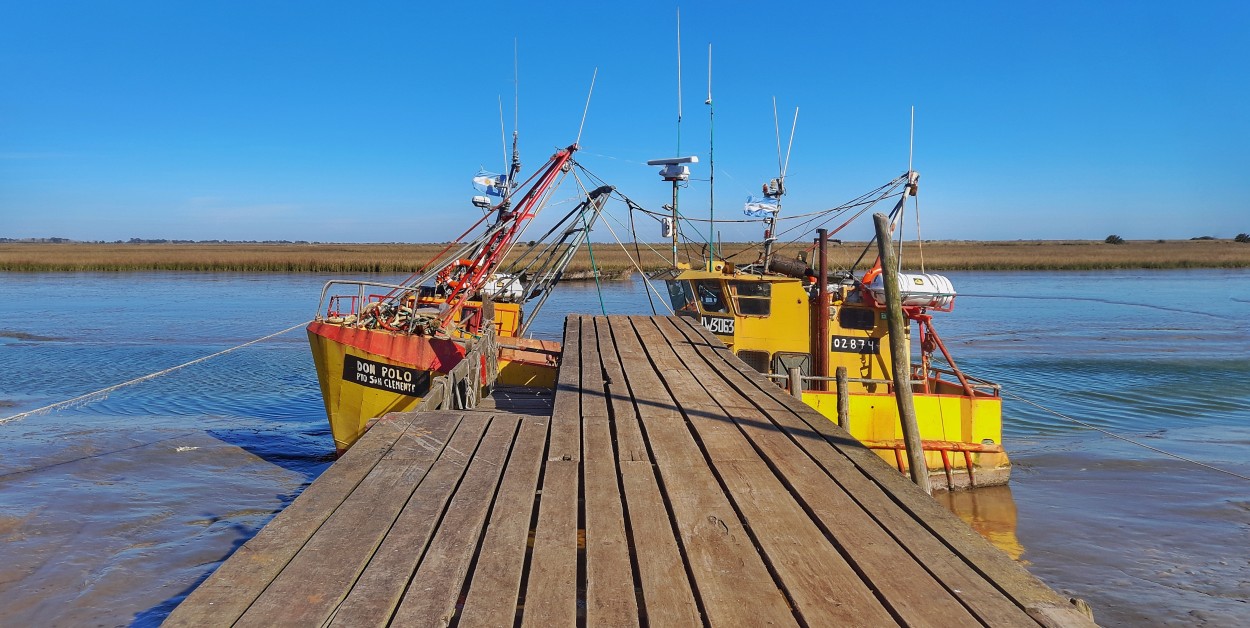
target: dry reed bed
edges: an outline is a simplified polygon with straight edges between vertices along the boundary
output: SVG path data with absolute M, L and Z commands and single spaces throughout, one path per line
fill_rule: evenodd
M 413 272 L 444 248 L 440 244 L 158 244 L 0 243 L 0 271 L 189 271 L 246 272 L 379 273 Z M 1117 246 L 1093 241 L 929 242 L 922 245 L 926 270 L 1080 270 L 1134 268 L 1250 268 L 1250 245 L 1229 240 L 1187 241 L 1131 241 Z M 634 263 L 617 244 L 596 244 L 593 248 L 596 268 L 606 275 L 628 274 Z M 852 266 L 865 248 L 865 242 L 833 244 L 830 263 L 839 269 Z M 667 267 L 668 257 L 661 244 L 658 252 L 641 248 L 642 268 L 649 270 Z M 910 242 L 904 252 L 904 268 L 918 268 L 922 249 Z M 582 249 L 569 268 L 573 273 L 591 270 L 590 254 Z M 731 258 L 737 264 L 755 261 L 755 248 Z M 792 258 L 803 247 L 789 246 L 780 248 L 778 255 Z M 748 245 L 726 243 L 722 249 L 727 255 L 746 249 Z M 875 247 L 865 256 L 859 267 L 872 263 Z M 696 246 L 682 251 L 696 257 L 700 252 Z

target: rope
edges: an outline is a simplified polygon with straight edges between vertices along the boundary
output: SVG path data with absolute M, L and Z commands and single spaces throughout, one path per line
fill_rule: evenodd
M 4 424 L 22 419 L 26 417 L 45 414 L 51 411 L 67 407 L 84 404 L 104 399 L 113 391 L 162 376 L 195 364 L 209 360 L 248 346 L 282 335 L 308 324 L 307 322 L 302 322 L 293 326 L 263 337 L 172 367 L 73 398 L 36 409 L 0 419 L 0 424 Z
M 581 216 L 582 223 L 587 235 L 585 243 L 587 248 L 592 268 L 592 273 L 594 277 L 597 293 L 603 315 L 607 317 L 606 306 L 604 301 L 600 279 L 599 272 L 593 251 L 593 246 L 589 236 L 590 230 L 590 226 L 583 212 Z
M 1250 477 L 1231 471 L 1217 467 L 1157 448 L 1117 434 L 1110 431 L 1076 419 L 1006 391 L 1001 391 L 1002 394 L 1011 398 L 1055 415 L 1063 419 L 1109 436 L 1172 458 L 1189 463 L 1214 471 L 1249 481 Z

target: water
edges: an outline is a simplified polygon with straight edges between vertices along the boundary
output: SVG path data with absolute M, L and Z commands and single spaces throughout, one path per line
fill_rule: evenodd
M 330 463 L 332 447 L 304 335 L 299 330 L 111 393 L 105 400 L 0 424 L 0 604 L 6 625 L 156 624 L 232 550 L 248 539 Z M 1250 477 L 1250 443 L 1250 271 L 1134 271 L 1107 273 L 951 273 L 960 296 L 954 313 L 938 318 L 938 329 L 965 371 L 1002 383 L 1008 391 L 1103 429 Z M 1250 622 L 1250 482 L 1166 457 L 1103 435 L 1010 398 L 1005 402 L 1005 441 L 1016 465 L 1011 487 L 952 496 L 952 508 L 1053 587 L 1091 602 L 1100 622 L 1108 625 L 1181 624 L 1243 625 Z M 0 274 L 0 418 L 117 384 L 273 333 L 311 317 L 324 278 L 301 275 L 111 274 Z M 539 337 L 558 339 L 564 312 L 600 312 L 600 298 L 593 283 L 561 285 L 533 330 Z M 602 307 L 610 313 L 651 313 L 641 281 L 606 284 Z

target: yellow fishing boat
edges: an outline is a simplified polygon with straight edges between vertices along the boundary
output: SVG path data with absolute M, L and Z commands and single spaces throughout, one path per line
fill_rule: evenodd
M 463 360 L 470 341 L 491 331 L 499 340 L 497 384 L 553 388 L 560 343 L 523 338 L 531 318 L 545 301 L 598 217 L 613 187 L 596 188 L 543 237 L 513 255 L 514 245 L 572 168 L 576 144 L 556 152 L 542 168 L 522 183 L 517 181 L 520 165 L 514 144 L 512 165 L 506 176 L 480 172 L 473 182 L 486 194 L 473 197 L 473 205 L 484 211 L 480 220 L 419 271 L 400 283 L 334 280 L 325 284 L 316 316 L 306 329 L 337 454 L 341 454 L 363 434 L 370 420 L 390 412 L 413 410 L 429 391 L 433 378 L 447 373 Z M 506 258 L 511 272 L 500 272 Z
M 834 421 L 839 421 L 836 373 L 845 368 L 846 411 L 840 420 L 849 433 L 902 471 L 907 470 L 903 433 L 893 390 L 894 377 L 880 261 L 859 277 L 850 270 L 813 270 L 807 259 L 778 259 L 773 253 L 785 180 L 778 177 L 764 186 L 764 198 L 747 201 L 746 214 L 764 218 L 766 229 L 764 243 L 751 263 L 736 265 L 715 252 L 700 266 L 677 263 L 677 233 L 668 229 L 682 219 L 676 211 L 664 228 L 674 241 L 674 268 L 663 275 L 675 314 L 696 319 L 746 363 L 784 385 L 794 371 L 802 381 L 802 400 Z M 957 293 L 946 276 L 922 273 L 900 275 L 903 311 L 909 323 L 903 346 L 909 357 L 913 397 L 926 462 L 934 487 L 956 488 L 1005 484 L 1010 476 L 1010 461 L 1002 446 L 1000 386 L 961 372 L 933 326 L 933 313 L 951 311 Z M 898 195 L 899 199 L 890 217 L 897 225 L 908 199 L 916 195 L 918 175 L 911 170 L 875 192 L 828 211 L 826 221 L 849 212 L 855 215 L 837 228 L 841 229 L 876 203 Z M 654 162 L 667 168 L 660 174 L 675 185 L 685 173 L 673 169 L 667 160 Z M 821 247 L 813 246 L 813 252 L 827 260 Z

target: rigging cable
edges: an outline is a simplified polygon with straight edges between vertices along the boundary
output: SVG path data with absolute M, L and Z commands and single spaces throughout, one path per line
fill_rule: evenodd
M 86 404 L 104 399 L 113 391 L 162 376 L 192 365 L 212 359 L 229 353 L 241 348 L 279 336 L 309 324 L 305 321 L 285 329 L 206 356 L 201 357 L 179 365 L 133 379 L 99 390 L 46 406 L 0 419 L 0 424 L 4 424 L 22 419 L 26 417 L 45 414 L 51 411 L 67 407 Z
M 1173 453 L 1120 435 L 1103 428 L 1084 422 L 1051 409 L 1014 394 L 1004 391 L 999 392 L 1013 399 L 1030 405 L 1076 424 L 1103 434 L 1178 460 L 1190 463 L 1214 471 L 1250 481 L 1250 477 Z
M 603 296 L 602 286 L 600 280 L 600 275 L 594 255 L 592 242 L 590 237 L 591 227 L 590 223 L 586 220 L 585 213 L 581 212 L 580 217 L 585 234 L 585 243 L 588 253 L 591 265 L 591 271 L 595 281 L 597 294 L 601 308 L 601 313 L 607 317 L 606 307 Z M 589 199 L 591 196 L 574 170 L 573 175 L 575 183 L 582 192 Z

